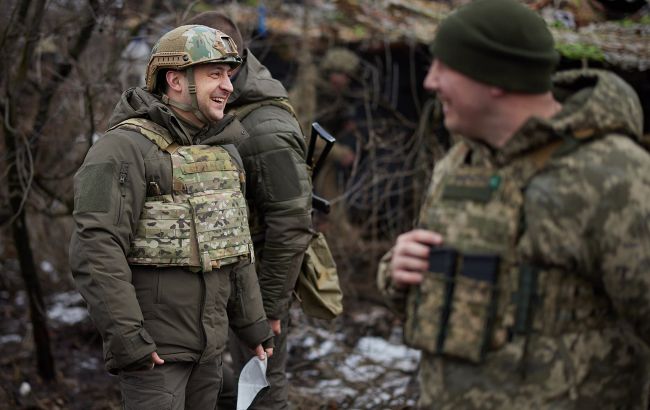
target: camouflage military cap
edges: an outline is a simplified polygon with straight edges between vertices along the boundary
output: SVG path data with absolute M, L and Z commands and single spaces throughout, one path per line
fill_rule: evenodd
M 199 25 L 184 25 L 172 30 L 161 37 L 152 49 L 146 75 L 146 86 L 148 91 L 152 92 L 156 91 L 156 81 L 158 72 L 163 69 L 183 70 L 194 65 L 208 63 L 222 63 L 227 64 L 234 68 L 240 65 L 242 60 L 233 41 L 227 34 L 215 29 Z

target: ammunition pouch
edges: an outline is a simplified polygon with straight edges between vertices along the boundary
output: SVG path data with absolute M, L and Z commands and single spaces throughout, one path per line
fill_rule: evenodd
M 342 313 L 342 293 L 340 288 L 336 265 L 324 235 L 319 232 L 314 234 L 303 259 L 301 270 L 298 276 L 295 290 L 304 312 L 309 316 L 317 318 L 330 320 Z
M 405 341 L 408 345 L 435 354 L 443 354 L 468 360 L 477 363 L 481 362 L 492 338 L 492 333 L 497 301 L 497 289 L 496 285 L 500 259 L 498 255 L 488 254 L 460 254 L 457 250 L 450 248 L 433 248 L 430 254 L 429 262 L 430 270 L 425 276 L 421 284 L 410 289 L 407 302 L 407 318 L 404 331 Z

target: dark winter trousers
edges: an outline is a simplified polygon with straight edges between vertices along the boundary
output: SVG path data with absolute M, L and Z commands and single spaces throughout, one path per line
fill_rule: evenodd
M 262 392 L 249 408 L 256 410 L 284 410 L 289 409 L 288 400 L 288 381 L 286 376 L 287 354 L 287 335 L 289 328 L 289 317 L 288 312 L 281 320 L 282 333 L 274 337 L 274 354 L 268 361 L 266 376 L 271 388 Z M 255 354 L 230 331 L 229 338 L 229 348 L 233 362 L 232 382 L 224 380 L 224 391 L 219 400 L 219 410 L 230 410 L 236 408 L 236 396 L 239 373 L 243 367 Z M 223 376 L 227 378 L 229 372 L 225 371 Z M 235 391 L 225 391 L 229 386 Z
M 169 362 L 150 370 L 123 372 L 119 373 L 119 382 L 122 395 L 122 404 L 124 410 L 183 410 L 187 409 L 198 410 L 215 410 L 222 383 L 222 360 L 220 355 L 218 358 L 209 362 L 200 364 L 191 362 Z

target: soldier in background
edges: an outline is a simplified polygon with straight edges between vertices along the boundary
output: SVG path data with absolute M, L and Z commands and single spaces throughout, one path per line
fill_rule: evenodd
M 354 52 L 342 47 L 335 47 L 328 50 L 319 64 L 319 71 L 320 75 L 316 84 L 316 111 L 313 120 L 317 122 L 333 135 L 337 139 L 337 143 L 333 146 L 324 167 L 315 181 L 316 192 L 326 198 L 336 198 L 344 193 L 346 183 L 355 159 L 356 144 L 358 140 L 363 140 L 361 133 L 363 126 L 362 122 L 363 100 L 362 90 L 358 87 L 358 78 L 360 67 L 360 59 Z M 345 217 L 342 213 L 337 217 Z
M 379 286 L 399 306 L 406 309 L 405 342 L 423 350 L 420 369 L 421 407 L 445 409 L 647 409 L 650 367 L 650 156 L 636 143 L 642 131 L 640 103 L 632 88 L 612 73 L 596 70 L 565 71 L 551 77 L 557 60 L 552 37 L 543 21 L 532 11 L 514 0 L 477 0 L 457 10 L 441 23 L 433 45 L 434 60 L 423 85 L 442 101 L 447 129 L 464 137 L 435 168 L 428 195 L 420 214 L 418 228 L 399 236 L 393 250 L 383 258 L 378 277 Z
M 260 359 L 272 354 L 272 333 L 264 313 L 259 287 L 252 262 L 253 252 L 243 191 L 244 175 L 240 157 L 231 142 L 245 132 L 237 120 L 223 115 L 226 102 L 233 90 L 229 77 L 231 70 L 242 63 L 229 36 L 210 28 L 196 25 L 179 27 L 162 36 L 152 50 L 146 74 L 146 88 L 131 88 L 124 92 L 111 117 L 109 130 L 89 151 L 82 166 L 75 176 L 75 204 L 73 216 L 76 226 L 70 245 L 70 264 L 76 284 L 103 339 L 106 365 L 109 372 L 118 375 L 125 409 L 215 409 L 222 380 L 222 352 L 226 346 L 229 325 Z
M 261 409 L 288 409 L 288 382 L 286 374 L 287 354 L 287 338 L 289 323 L 289 309 L 293 292 L 305 252 L 313 235 L 311 219 L 311 182 L 305 161 L 306 149 L 305 140 L 285 89 L 243 44 L 243 40 L 236 24 L 225 15 L 215 12 L 205 12 L 188 21 L 216 28 L 230 35 L 242 52 L 243 64 L 233 77 L 234 91 L 228 101 L 228 110 L 240 119 L 248 134 L 235 143 L 243 160 L 247 181 L 247 200 L 251 216 L 250 221 L 256 256 L 256 264 L 265 311 L 275 335 L 274 341 L 275 353 L 268 363 L 267 373 L 270 389 L 250 408 Z M 246 347 L 235 336 L 229 341 L 236 378 L 247 359 Z

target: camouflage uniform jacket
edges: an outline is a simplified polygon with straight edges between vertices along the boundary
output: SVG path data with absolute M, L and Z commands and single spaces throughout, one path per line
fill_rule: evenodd
M 523 229 L 516 243 L 515 252 L 520 263 L 538 266 L 546 279 L 554 277 L 554 292 L 539 293 L 532 330 L 527 336 L 511 332 L 500 346 L 488 350 L 480 364 L 423 352 L 420 370 L 421 394 L 420 404 L 424 408 L 457 409 L 647 409 L 650 383 L 650 217 L 650 155 L 632 140 L 640 137 L 642 125 L 639 99 L 627 84 L 612 74 L 595 70 L 561 72 L 555 78 L 555 96 L 563 105 L 562 111 L 550 120 L 530 118 L 505 146 L 495 152 L 476 142 L 468 142 L 470 164 L 499 170 L 557 139 L 566 141 L 527 184 L 523 196 Z M 386 255 L 380 267 L 379 286 L 400 303 L 404 299 L 390 284 L 387 266 L 390 255 Z M 430 195 L 443 176 L 453 170 L 451 153 L 435 167 Z M 596 299 L 603 301 L 604 310 L 583 312 L 585 304 Z
M 287 312 L 291 295 L 299 272 L 304 253 L 312 237 L 311 226 L 311 183 L 305 162 L 306 146 L 299 124 L 291 113 L 281 107 L 266 105 L 257 108 L 241 120 L 249 136 L 237 142 L 236 146 L 243 160 L 247 182 L 247 200 L 249 205 L 251 230 L 257 256 L 257 270 L 266 314 L 269 318 L 279 319 Z M 234 81 L 234 91 L 229 100 L 228 108 L 236 108 L 272 98 L 287 97 L 287 92 L 279 81 L 272 78 L 270 73 L 254 56 L 250 51 L 245 50 L 246 59 Z
M 150 180 L 156 182 L 162 196 L 172 192 L 172 166 L 169 154 L 135 130 L 118 127 L 107 132 L 89 151 L 82 166 L 75 176 L 75 209 L 73 215 L 75 226 L 70 245 L 70 264 L 76 284 L 87 303 L 92 319 L 103 337 L 106 368 L 113 373 L 137 367 L 155 350 L 166 361 L 205 361 L 216 358 L 225 347 L 229 324 L 249 346 L 253 347 L 271 338 L 272 334 L 265 317 L 253 264 L 246 260 L 204 273 L 193 273 L 183 267 L 128 266 L 127 255 L 134 237 Z M 167 129 L 180 146 L 196 144 L 218 145 L 227 150 L 241 167 L 241 160 L 231 142 L 245 130 L 231 117 L 227 117 L 216 126 L 199 130 L 180 122 L 170 109 L 146 91 L 138 88 L 125 91 L 108 124 L 113 126 L 129 118 L 146 118 Z

